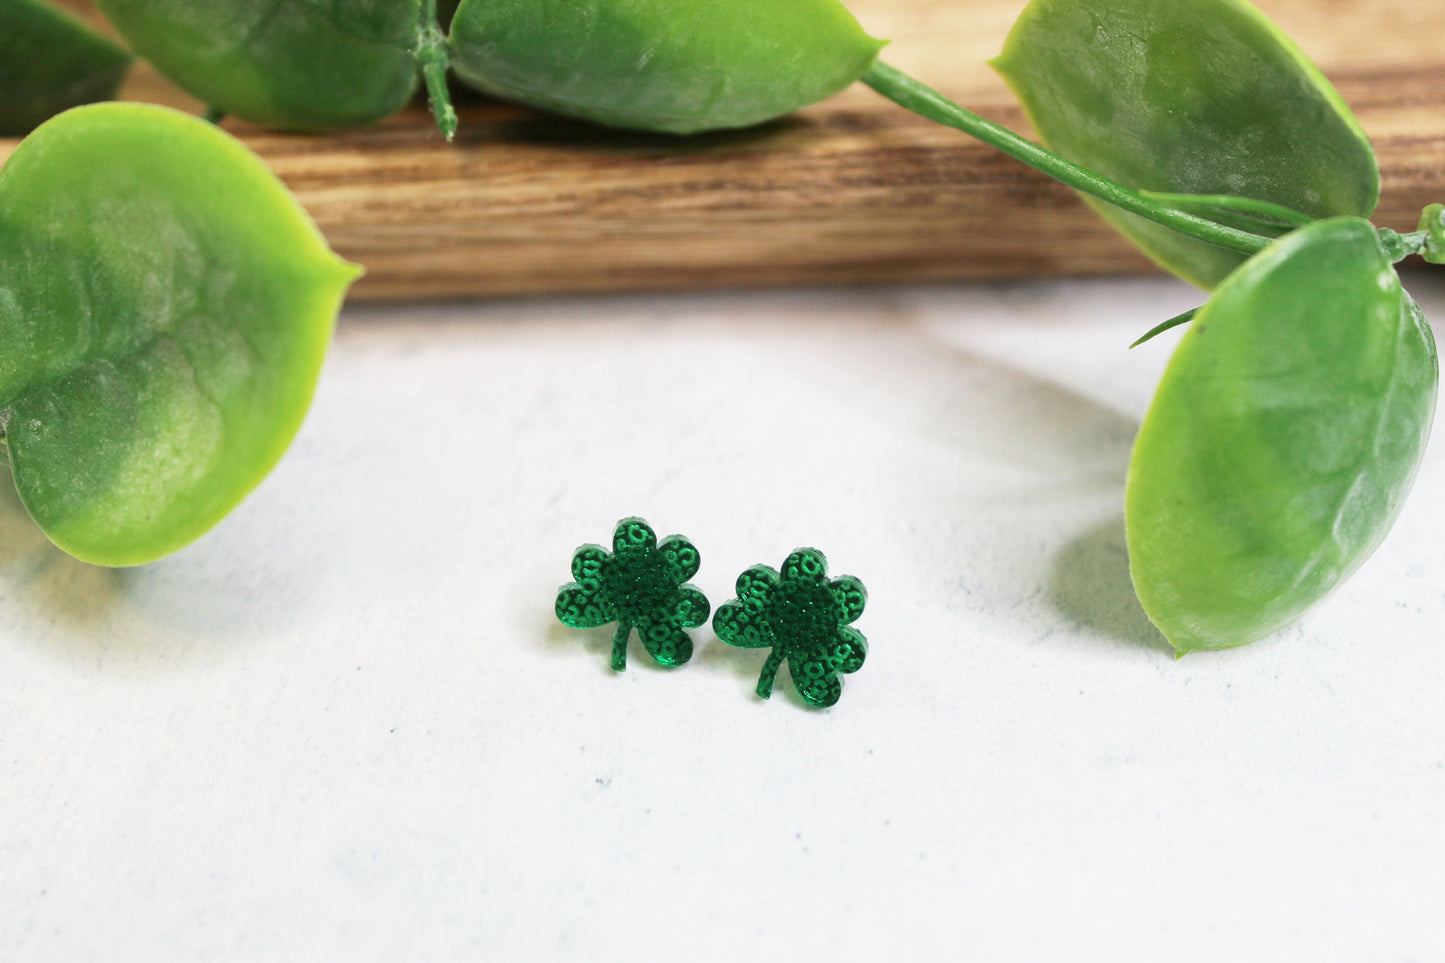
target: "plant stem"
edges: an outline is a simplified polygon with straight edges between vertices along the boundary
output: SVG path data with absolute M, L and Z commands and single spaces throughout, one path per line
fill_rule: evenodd
M 1205 218 L 1172 208 L 1106 177 L 1074 163 L 952 102 L 933 89 L 880 61 L 861 80 L 884 97 L 923 117 L 959 130 L 1075 189 L 1203 242 L 1244 254 L 1254 254 L 1266 247 L 1274 239 L 1219 224 Z
M 453 140 L 458 123 L 447 85 L 447 77 L 450 61 L 446 38 L 440 28 L 437 17 L 436 0 L 422 0 L 419 15 L 417 42 L 414 56 L 423 76 L 435 122 L 447 141 Z
M 773 648 L 764 666 L 757 685 L 756 692 L 758 696 L 764 699 L 770 698 L 776 675 L 780 668 L 783 660 L 783 655 L 780 648 Z
M 1381 228 L 1377 231 L 1382 247 L 1391 263 L 1397 263 L 1411 255 L 1422 255 L 1426 252 L 1430 238 L 1428 232 L 1420 231 L 1401 234 L 1387 228 Z
M 1200 308 L 1194 308 L 1180 314 L 1160 324 L 1153 328 L 1130 345 L 1131 350 L 1151 340 L 1158 335 L 1173 328 L 1192 321 Z
M 1242 230 L 1259 232 L 1256 228 L 1281 234 L 1284 230 L 1305 226 L 1313 222 L 1313 218 L 1286 207 L 1258 199 L 1228 195 L 1181 194 L 1140 190 L 1142 196 L 1188 212 L 1198 212 L 1213 216 L 1216 221 Z M 1224 220 L 1223 214 L 1241 215 L 1239 224 Z
M 614 635 L 611 659 L 611 668 L 616 671 L 621 672 L 626 670 L 627 649 L 628 643 L 633 627 L 630 621 L 620 621 Z

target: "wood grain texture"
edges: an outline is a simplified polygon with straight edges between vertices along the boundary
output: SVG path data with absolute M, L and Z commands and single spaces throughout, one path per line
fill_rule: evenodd
M 445 145 L 419 105 L 377 126 L 322 136 L 281 135 L 231 120 L 224 125 L 260 153 L 297 195 L 341 254 L 368 269 L 354 293 L 362 299 L 430 298 L 544 292 L 812 284 L 1144 271 L 1152 267 L 1063 188 L 961 135 L 907 114 L 861 86 L 760 130 L 688 139 L 621 134 L 462 96 L 460 136 Z M 1259 4 L 1319 63 L 1357 113 L 1379 153 L 1385 188 L 1377 222 L 1409 230 L 1424 205 L 1445 195 L 1445 3 L 1414 0 L 1259 0 Z M 854 0 L 849 5 L 872 33 L 894 39 L 884 58 L 994 120 L 1025 130 L 1016 102 L 983 61 L 997 53 L 1024 0 Z M 196 109 L 196 105 L 142 67 L 127 88 L 127 96 Z M 0 140 L 0 158 L 14 146 Z

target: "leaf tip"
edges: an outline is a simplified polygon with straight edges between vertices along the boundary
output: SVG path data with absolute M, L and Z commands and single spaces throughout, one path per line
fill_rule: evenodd
M 329 272 L 333 281 L 344 291 L 349 288 L 367 273 L 363 266 L 347 260 L 332 252 L 328 258 Z

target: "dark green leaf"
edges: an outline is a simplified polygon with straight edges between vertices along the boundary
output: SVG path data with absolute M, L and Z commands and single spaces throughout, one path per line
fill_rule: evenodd
M 823 99 L 858 80 L 874 61 L 883 43 L 868 36 L 838 0 L 626 0 L 604 3 L 580 3 L 575 0 L 463 0 L 452 24 L 452 66 L 463 81 L 494 96 L 611 126 L 642 130 L 685 133 L 758 124 Z
M 54 115 L 73 106 L 113 98 L 133 59 L 129 54 L 50 3 L 39 0 L 0 0 L 0 136 L 21 136 Z
M 1255 8 L 1240 0 L 1033 0 L 1020 18 L 995 66 L 1018 94 L 1036 131 L 1059 154 L 1136 189 L 1173 194 L 1230 195 L 1270 202 L 1315 218 L 1371 214 L 1378 198 L 1379 176 L 1373 151 L 1346 104 L 1300 50 Z M 1242 255 L 1216 248 L 1098 202 L 1089 202 L 1161 265 L 1200 286 L 1211 288 L 1242 262 Z

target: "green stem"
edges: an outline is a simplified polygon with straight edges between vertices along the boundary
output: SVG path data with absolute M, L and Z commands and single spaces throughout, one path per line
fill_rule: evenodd
M 1129 346 L 1131 350 L 1149 341 L 1158 335 L 1173 328 L 1192 321 L 1200 309 L 1194 308 L 1180 314 L 1158 325 L 1142 336 Z
M 1292 209 L 1266 201 L 1231 195 L 1184 194 L 1141 190 L 1140 195 L 1184 211 L 1201 213 L 1229 226 L 1236 226 L 1245 231 L 1276 230 L 1279 234 L 1288 229 L 1306 226 L 1313 222 L 1313 218 Z M 1238 224 L 1224 220 L 1223 216 L 1229 214 L 1242 215 Z
M 884 97 L 921 116 L 961 131 L 1075 189 L 1203 242 L 1244 254 L 1254 254 L 1269 245 L 1273 239 L 1218 224 L 1205 218 L 1169 207 L 1119 183 L 1072 162 L 954 103 L 923 83 L 880 61 L 861 80 Z
M 765 699 L 769 699 L 774 685 L 776 675 L 780 668 L 783 660 L 783 655 L 780 648 L 773 648 L 764 666 L 757 685 L 756 692 L 759 697 Z
M 1430 239 L 1428 232 L 1420 231 L 1401 234 L 1387 228 L 1376 229 L 1382 246 L 1391 263 L 1397 263 L 1412 255 L 1424 255 L 1427 251 Z
M 458 123 L 447 84 L 450 58 L 446 37 L 439 26 L 435 0 L 422 0 L 419 17 L 417 43 L 414 55 L 427 89 L 431 108 L 435 121 L 447 141 L 453 141 Z
M 611 668 L 616 671 L 621 672 L 626 670 L 627 649 L 628 643 L 633 628 L 632 623 L 624 620 L 619 622 L 617 629 L 614 635 L 611 659 Z

